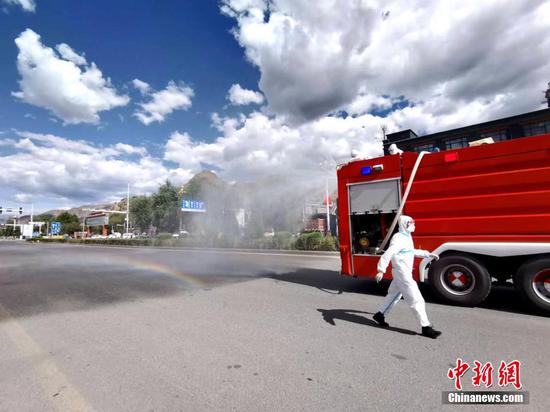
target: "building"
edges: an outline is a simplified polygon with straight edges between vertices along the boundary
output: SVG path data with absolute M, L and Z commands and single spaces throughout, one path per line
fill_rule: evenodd
M 384 154 L 388 154 L 388 147 L 392 144 L 396 144 L 399 149 L 406 151 L 434 151 L 447 150 L 468 147 L 470 142 L 486 138 L 492 138 L 496 142 L 523 137 L 550 133 L 550 108 L 540 110 L 459 128 L 420 136 L 410 129 L 388 134 L 383 142 L 384 148 Z
M 321 196 L 316 197 L 314 198 L 305 200 L 303 208 L 302 226 L 304 232 L 318 231 L 324 233 L 327 229 L 327 200 L 325 195 L 320 202 Z M 330 234 L 335 235 L 337 232 L 337 214 L 336 210 L 337 206 L 336 201 L 332 201 L 337 199 L 337 192 L 329 194 L 329 216 L 330 226 L 329 228 Z
M 306 232 L 312 232 L 316 231 L 324 233 L 326 229 L 326 218 L 312 217 L 305 222 L 305 223 L 303 231 Z

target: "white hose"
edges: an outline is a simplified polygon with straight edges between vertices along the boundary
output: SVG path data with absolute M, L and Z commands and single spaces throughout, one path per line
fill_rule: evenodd
M 418 168 L 422 159 L 425 154 L 429 154 L 431 152 L 421 151 L 417 159 L 414 166 L 409 180 L 403 197 L 399 208 L 390 228 L 387 233 L 382 243 L 378 248 L 377 253 L 382 253 L 392 234 L 397 224 L 398 220 L 401 215 L 408 196 Z

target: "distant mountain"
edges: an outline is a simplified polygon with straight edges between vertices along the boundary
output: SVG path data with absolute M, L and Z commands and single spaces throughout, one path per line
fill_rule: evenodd
M 89 214 L 90 212 L 83 209 L 99 209 L 112 210 L 117 211 L 126 210 L 126 200 L 125 198 L 118 202 L 86 205 L 84 205 L 68 209 L 58 209 L 50 210 L 40 214 L 41 215 L 48 215 L 55 218 L 61 214 L 61 213 L 66 212 L 77 215 L 80 218 L 82 218 Z
M 202 171 L 194 176 L 186 183 L 182 186 L 178 192 L 178 196 L 192 198 L 198 200 L 203 200 L 196 197 L 198 196 L 206 196 L 211 193 L 222 192 L 228 188 L 228 184 L 220 178 L 219 178 L 217 174 L 211 171 Z

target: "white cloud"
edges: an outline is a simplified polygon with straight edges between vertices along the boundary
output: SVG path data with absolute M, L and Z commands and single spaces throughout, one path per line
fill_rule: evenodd
M 0 139 L 0 147 L 5 146 L 13 146 L 16 142 L 15 140 L 8 138 L 4 139 Z M 2 133 L 0 133 L 0 134 L 4 134 Z
M 99 112 L 126 105 L 130 100 L 127 96 L 119 95 L 112 86 L 109 78 L 104 78 L 102 73 L 94 62 L 87 66 L 85 58 L 75 53 L 67 44 L 61 44 L 57 46 L 60 56 L 52 49 L 43 45 L 40 40 L 40 36 L 28 28 L 16 38 L 15 42 L 19 50 L 17 61 L 18 70 L 21 77 L 19 83 L 21 90 L 17 92 L 13 92 L 12 95 L 25 102 L 48 110 L 67 124 L 86 123 L 98 123 L 100 119 Z
M 500 0 L 447 2 L 435 0 L 348 1 L 320 0 L 313 3 L 308 0 L 222 0 L 221 11 L 236 20 L 235 37 L 244 49 L 247 57 L 261 72 L 260 88 L 267 100 L 269 109 L 278 115 L 284 115 L 296 124 L 318 119 L 324 115 L 347 108 L 356 114 L 373 109 L 377 105 L 386 108 L 388 102 L 403 101 L 423 111 L 432 110 L 434 120 L 462 111 L 464 106 L 478 107 L 466 116 L 466 125 L 493 116 L 504 116 L 540 108 L 540 90 L 545 87 L 550 67 L 550 35 L 550 2 L 546 0 Z M 456 120 L 464 119 L 461 113 Z
M 360 93 L 351 103 L 344 108 L 346 112 L 352 115 L 356 115 L 370 112 L 374 110 L 389 110 L 396 101 L 396 99 L 392 99 L 384 96 L 378 96 L 374 94 L 364 93 Z
M 114 147 L 114 148 L 122 153 L 130 154 L 130 155 L 134 154 L 142 156 L 146 156 L 147 155 L 147 151 L 145 147 L 138 147 L 127 144 L 121 143 L 117 143 Z
M 86 65 L 87 63 L 86 59 L 82 56 L 78 54 L 68 45 L 64 43 L 62 43 L 58 45 L 57 44 L 56 49 L 64 60 L 70 61 L 78 65 Z
M 191 107 L 192 103 L 191 99 L 194 95 L 194 91 L 183 83 L 178 83 L 170 81 L 165 89 L 151 94 L 150 102 L 138 104 L 142 108 L 133 114 L 143 124 L 148 125 L 153 122 L 163 122 L 167 116 L 176 110 L 186 110 Z
M 15 197 L 18 202 L 25 203 L 31 203 L 33 198 L 33 196 L 29 194 L 16 194 Z
M 21 7 L 24 10 L 28 12 L 35 12 L 36 8 L 36 4 L 34 0 L 2 0 L 3 3 L 10 5 L 17 5 Z
M 258 104 L 262 104 L 264 100 L 263 96 L 260 92 L 256 92 L 252 90 L 244 89 L 238 84 L 233 84 L 229 90 L 227 98 L 233 105 L 239 105 Z
M 133 86 L 140 91 L 141 94 L 143 95 L 147 94 L 150 90 L 151 88 L 149 84 L 136 78 L 132 82 Z
M 221 176 L 228 180 L 252 180 L 267 176 L 287 176 L 298 182 L 321 173 L 319 163 L 328 159 L 335 164 L 349 161 L 352 149 L 358 150 L 363 156 L 373 157 L 382 156 L 382 126 L 386 126 L 388 134 L 409 127 L 416 131 L 429 133 L 465 125 L 471 118 L 495 119 L 495 112 L 488 111 L 486 106 L 477 101 L 465 104 L 451 112 L 438 112 L 438 103 L 451 104 L 442 100 L 399 109 L 383 117 L 367 113 L 344 117 L 340 115 L 326 116 L 296 126 L 289 124 L 282 116 L 272 116 L 259 112 L 253 112 L 247 116 L 240 114 L 234 117 L 223 117 L 216 113 L 212 114 L 212 125 L 221 135 L 211 143 L 196 141 L 186 132 L 174 132 L 165 145 L 164 160 L 175 162 L 183 169 L 197 173 L 205 163 L 221 168 Z M 363 96 L 367 106 L 387 107 L 390 103 L 383 99 L 371 99 L 367 96 Z M 506 105 L 511 96 L 501 95 L 494 98 L 501 105 Z M 500 105 L 491 108 L 498 112 Z
M 14 153 L 0 157 L 2 172 L 0 176 L 0 185 L 8 191 L 32 196 L 52 199 L 55 203 L 77 205 L 85 203 L 117 200 L 124 196 L 126 185 L 130 182 L 132 194 L 153 193 L 168 178 L 175 184 L 181 184 L 191 177 L 189 171 L 178 168 L 168 169 L 160 159 L 152 158 L 144 148 L 121 143 L 105 147 L 96 145 L 83 140 L 73 140 L 53 135 L 18 131 L 16 137 L 5 142 L 11 145 Z M 138 156 L 129 158 L 129 154 Z
M 176 132 L 172 134 L 165 147 L 164 159 L 178 163 L 182 169 L 199 170 L 201 163 L 211 164 L 221 168 L 223 177 L 230 180 L 253 180 L 258 177 L 270 175 L 281 175 L 294 176 L 297 180 L 306 175 L 320 173 L 319 162 L 328 158 L 340 163 L 350 159 L 351 150 L 355 148 L 372 156 L 380 154 L 382 150 L 381 143 L 372 138 L 380 133 L 379 127 L 381 119 L 367 114 L 356 118 L 326 117 L 298 127 L 289 127 L 281 118 L 272 118 L 257 111 L 246 117 L 222 118 L 218 115 L 213 115 L 213 124 L 223 134 L 212 143 L 194 142 L 188 134 Z

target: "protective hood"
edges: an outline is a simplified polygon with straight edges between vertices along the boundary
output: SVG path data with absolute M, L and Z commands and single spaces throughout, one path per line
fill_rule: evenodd
M 399 226 L 399 232 L 408 236 L 410 236 L 411 232 L 414 231 L 414 219 L 409 216 L 403 215 L 401 215 L 398 222 Z

